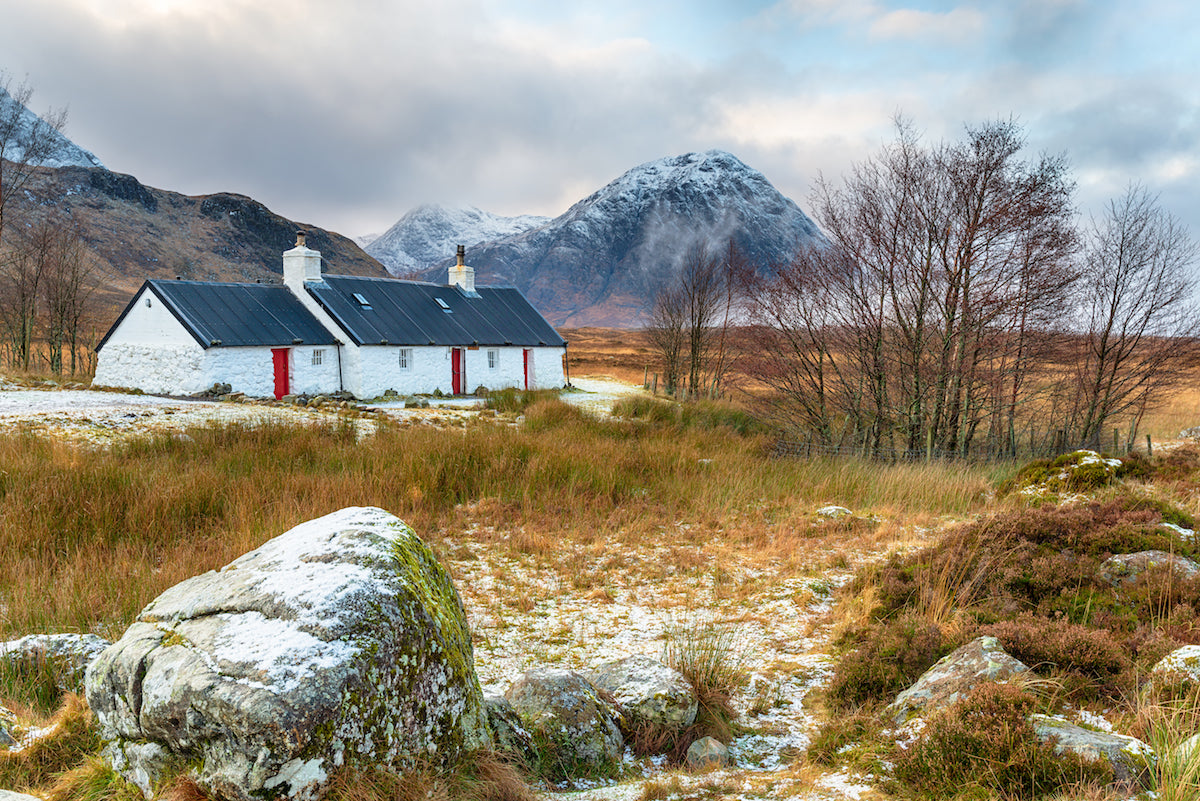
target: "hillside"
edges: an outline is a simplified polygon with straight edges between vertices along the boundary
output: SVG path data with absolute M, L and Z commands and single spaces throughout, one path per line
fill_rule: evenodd
M 326 270 L 342 274 L 387 276 L 386 270 L 347 237 L 304 223 L 286 219 L 249 197 L 230 193 L 190 196 L 146 186 L 133 177 L 97 168 L 39 168 L 27 187 L 28 196 L 36 205 L 35 216 L 61 215 L 76 223 L 104 278 L 99 297 L 110 315 L 119 308 L 145 279 L 180 277 L 193 280 L 246 281 L 281 281 L 281 253 L 293 246 L 297 229 L 308 230 L 308 245 L 322 252 Z

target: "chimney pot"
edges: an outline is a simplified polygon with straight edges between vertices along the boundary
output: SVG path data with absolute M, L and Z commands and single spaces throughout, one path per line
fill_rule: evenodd
M 456 256 L 457 260 L 457 265 L 461 267 L 465 262 L 465 246 L 461 245 L 457 246 Z
M 306 247 L 306 233 L 303 229 L 296 232 L 296 240 L 295 247 Z

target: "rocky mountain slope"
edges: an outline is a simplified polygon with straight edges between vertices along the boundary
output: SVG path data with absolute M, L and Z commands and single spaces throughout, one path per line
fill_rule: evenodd
M 550 218 L 533 215 L 505 217 L 472 207 L 453 208 L 435 204 L 424 204 L 407 213 L 386 232 L 363 245 L 366 252 L 384 264 L 393 275 L 402 275 L 429 268 L 441 261 L 454 256 L 457 245 L 471 246 L 521 233 L 548 222 Z
M 343 274 L 386 276 L 386 269 L 345 236 L 281 217 L 250 197 L 229 193 L 189 196 L 145 186 L 134 177 L 97 168 L 67 167 L 53 169 L 39 168 L 26 187 L 30 220 L 56 216 L 76 225 L 104 280 L 99 295 L 108 320 L 147 278 L 178 278 L 220 281 L 281 281 L 281 253 L 294 246 L 296 230 L 308 230 L 308 245 L 322 252 L 326 271 Z
M 638 166 L 570 208 L 566 213 L 527 231 L 467 248 L 467 263 L 475 268 L 477 283 L 517 286 L 554 325 L 636 327 L 644 321 L 649 299 L 662 281 L 676 268 L 690 245 L 704 243 L 720 249 L 729 238 L 754 262 L 761 263 L 790 258 L 800 244 L 821 235 L 815 224 L 789 199 L 780 194 L 763 175 L 727 152 L 708 151 L 659 160 Z M 449 259 L 421 273 L 429 280 L 443 280 Z

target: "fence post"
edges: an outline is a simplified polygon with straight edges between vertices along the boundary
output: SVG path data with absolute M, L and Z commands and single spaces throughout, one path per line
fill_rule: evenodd
M 1113 433 L 1113 454 L 1115 455 L 1119 453 L 1119 429 L 1114 426 Z
M 1147 457 L 1152 456 L 1152 448 L 1151 435 L 1146 433 L 1147 453 Z

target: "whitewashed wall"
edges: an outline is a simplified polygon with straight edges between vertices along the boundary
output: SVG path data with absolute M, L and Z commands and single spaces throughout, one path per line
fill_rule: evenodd
M 212 385 L 204 384 L 206 372 L 205 351 L 193 340 L 189 343 L 177 343 L 145 344 L 120 342 L 114 335 L 98 353 L 96 374 L 93 380 L 93 385 L 131 388 L 154 394 L 190 394 Z
M 566 381 L 563 368 L 563 359 L 566 349 L 553 347 L 542 347 L 531 349 L 530 359 L 531 389 L 560 389 L 565 385 Z
M 402 394 L 430 394 L 436 389 L 448 394 L 451 390 L 451 365 L 448 348 L 435 346 L 412 347 L 411 365 L 403 371 L 399 366 L 400 348 L 393 346 L 363 346 L 358 348 L 359 392 L 354 393 L 359 397 L 366 399 L 377 397 L 390 389 Z
M 343 389 L 343 381 L 339 374 L 339 347 L 332 345 L 318 346 L 314 345 L 294 346 L 289 354 L 291 392 L 298 394 L 318 394 L 335 392 Z M 322 364 L 312 365 L 312 355 L 314 350 L 323 351 Z M 273 394 L 273 383 L 269 394 Z

